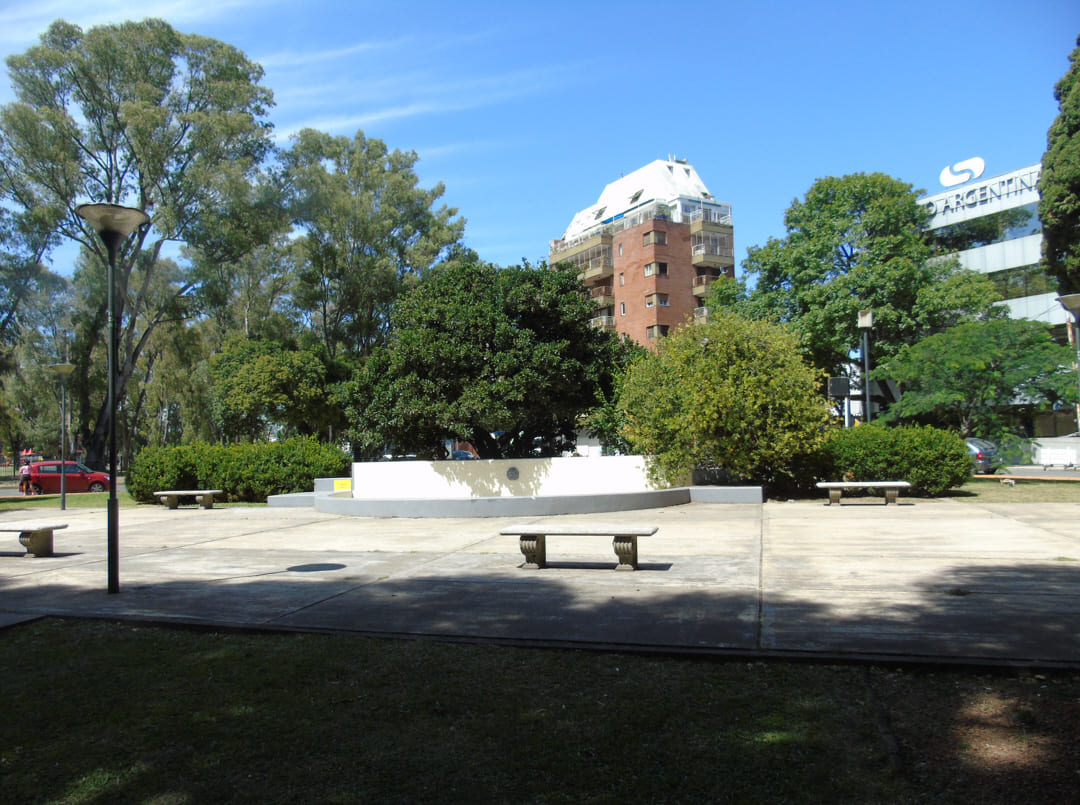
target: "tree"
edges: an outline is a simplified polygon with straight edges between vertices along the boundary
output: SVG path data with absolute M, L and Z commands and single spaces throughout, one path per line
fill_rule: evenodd
M 1039 214 L 1043 227 L 1043 261 L 1048 272 L 1058 279 L 1060 294 L 1080 293 L 1080 36 L 1070 56 L 1070 68 L 1055 87 L 1054 96 L 1059 105 L 1059 113 L 1048 131 L 1047 148 L 1042 160 L 1042 171 L 1039 185 L 1040 191 Z
M 285 349 L 270 342 L 250 340 L 237 336 L 226 342 L 224 349 L 210 360 L 222 433 L 226 439 L 255 441 L 266 438 L 275 428 L 283 429 L 286 435 L 313 435 L 320 430 L 327 431 L 326 422 L 330 416 L 325 364 L 315 354 L 304 350 Z
M 909 421 L 929 421 L 956 429 L 964 436 L 972 434 L 991 435 L 1003 429 L 1008 408 L 1020 404 L 1043 404 L 1076 399 L 1075 372 L 1070 368 L 1073 355 L 1070 347 L 1058 345 L 1051 336 L 1047 325 L 1036 321 L 1004 319 L 961 324 L 905 348 L 873 373 L 875 377 L 895 379 L 902 386 L 902 397 L 880 418 L 886 422 Z
M 822 392 L 821 375 L 801 358 L 797 338 L 784 328 L 763 321 L 746 319 L 728 310 L 711 311 L 707 323 L 684 328 L 660 341 L 658 352 L 638 360 L 630 368 L 621 388 L 620 402 L 628 421 L 625 434 L 634 448 L 651 456 L 650 473 L 670 484 L 684 483 L 694 469 L 717 469 L 730 480 L 783 484 L 797 478 L 799 460 L 811 452 L 827 419 L 827 405 Z
M 195 270 L 161 258 L 165 244 L 174 240 L 200 248 L 209 262 L 234 261 L 268 239 L 284 222 L 278 187 L 258 174 L 261 163 L 273 150 L 266 114 L 273 102 L 271 92 L 259 85 L 263 70 L 232 46 L 208 38 L 178 33 L 165 22 L 151 19 L 83 30 L 62 20 L 52 23 L 36 47 L 6 60 L 17 100 L 0 108 L 0 200 L 38 242 L 65 239 L 80 243 L 97 261 L 84 269 L 101 273 L 107 257 L 101 240 L 74 211 L 83 200 L 120 203 L 146 210 L 153 220 L 125 243 L 117 259 L 118 315 L 121 329 L 116 391 L 123 401 L 149 337 L 163 322 L 192 314 L 191 292 L 202 280 Z M 87 388 L 93 369 L 106 361 L 92 352 L 105 348 L 105 293 L 90 294 L 77 329 L 87 342 L 74 362 L 78 367 L 72 386 Z M 88 462 L 101 466 L 108 419 L 103 396 L 96 417 L 82 417 Z
M 307 314 L 332 361 L 341 349 L 359 358 L 386 340 L 392 304 L 411 276 L 419 276 L 461 238 L 465 223 L 451 207 L 432 208 L 445 190 L 441 183 L 429 190 L 419 187 L 414 168 L 418 158 L 414 152 L 390 151 L 382 141 L 358 132 L 351 140 L 308 129 L 300 131 L 285 158 L 290 188 L 293 220 L 305 233 L 300 245 L 302 254 L 294 296 L 297 306 Z
M 488 264 L 452 261 L 435 268 L 399 300 L 394 311 L 394 329 L 388 347 L 373 354 L 352 388 L 349 412 L 354 447 L 360 454 L 377 455 L 388 444 L 400 452 L 430 453 L 447 438 L 470 441 L 483 458 L 555 455 L 574 446 L 579 417 L 611 391 L 619 346 L 614 337 L 589 325 L 596 308 L 585 295 L 575 270 L 520 267 L 501 268 Z
M 873 350 L 878 361 L 892 356 L 903 346 L 959 322 L 982 316 L 1004 316 L 992 306 L 999 298 L 990 281 L 981 275 L 961 269 L 954 259 L 934 258 L 924 232 L 930 214 L 920 206 L 912 186 L 880 173 L 817 179 L 802 201 L 795 200 L 785 214 L 786 238 L 769 240 L 765 246 L 751 248 L 743 265 L 745 276 L 757 281 L 747 299 L 735 304 L 735 309 L 747 316 L 791 323 L 816 367 L 831 373 L 842 373 L 850 361 L 849 355 L 860 341 L 857 312 L 868 309 L 874 311 Z

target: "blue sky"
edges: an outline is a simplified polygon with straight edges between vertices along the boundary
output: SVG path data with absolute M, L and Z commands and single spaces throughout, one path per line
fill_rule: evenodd
M 467 219 L 466 242 L 483 258 L 503 265 L 546 258 L 549 240 L 560 237 L 575 212 L 595 202 L 605 185 L 653 160 L 674 156 L 690 160 L 716 199 L 732 203 L 738 263 L 749 247 L 783 235 L 783 213 L 818 177 L 880 170 L 933 193 L 942 190 L 937 177 L 944 166 L 975 156 L 985 158 L 987 177 L 1037 162 L 1043 154 L 1047 129 L 1057 112 L 1052 87 L 1065 72 L 1080 29 L 1080 4 L 1072 0 L 1027 0 L 1023 2 L 683 2 L 440 2 L 221 0 L 209 3 L 162 0 L 132 3 L 0 0 L 0 55 L 23 52 L 58 17 L 84 27 L 156 15 L 179 29 L 224 40 L 263 65 L 277 104 L 271 115 L 280 139 L 305 126 L 350 137 L 359 129 L 395 148 L 417 151 L 422 185 L 446 184 L 444 199 Z M 6 76 L 0 84 L 0 104 L 13 100 Z

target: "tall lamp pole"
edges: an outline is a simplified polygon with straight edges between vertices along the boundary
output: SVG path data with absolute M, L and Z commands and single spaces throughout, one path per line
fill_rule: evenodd
M 49 366 L 58 379 L 61 385 L 61 506 L 61 510 L 66 510 L 66 472 L 67 456 L 66 452 L 67 434 L 66 391 L 67 380 L 76 367 L 72 364 L 54 364 Z
M 150 217 L 141 210 L 108 203 L 82 204 L 76 208 L 76 213 L 91 225 L 105 244 L 108 254 L 108 270 L 107 274 L 109 334 L 108 347 L 108 371 L 107 416 L 109 436 L 109 492 L 107 516 L 108 522 L 108 593 L 114 594 L 119 592 L 117 465 L 116 388 L 118 364 L 118 323 L 116 312 L 115 266 L 117 253 L 122 242 L 140 226 L 149 223 Z
M 1072 340 L 1076 350 L 1078 378 L 1078 390 L 1080 390 L 1080 293 L 1061 296 L 1057 300 L 1073 317 Z M 1080 398 L 1076 407 L 1078 432 L 1080 432 Z
M 858 328 L 862 330 L 862 342 L 861 349 L 863 361 L 864 414 L 864 424 L 870 424 L 872 417 L 871 411 L 870 362 L 869 352 L 870 346 L 870 330 L 873 325 L 873 312 L 869 310 L 858 311 Z

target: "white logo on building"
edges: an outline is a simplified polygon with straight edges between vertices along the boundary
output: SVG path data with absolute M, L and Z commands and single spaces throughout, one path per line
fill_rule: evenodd
M 986 168 L 983 158 L 975 157 L 957 163 L 951 166 L 947 166 L 942 170 L 939 178 L 942 185 L 946 187 L 954 187 L 981 176 Z

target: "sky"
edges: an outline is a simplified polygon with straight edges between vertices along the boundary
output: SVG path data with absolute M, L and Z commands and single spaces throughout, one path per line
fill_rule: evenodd
M 1037 163 L 1045 150 L 1047 130 L 1058 111 L 1052 88 L 1065 73 L 1080 30 L 1080 4 L 1073 0 L 850 2 L 652 2 L 592 0 L 532 2 L 368 2 L 364 0 L 215 0 L 146 0 L 138 5 L 110 0 L 0 0 L 0 55 L 19 53 L 34 45 L 51 21 L 62 18 L 83 28 L 149 17 L 163 18 L 179 31 L 222 39 L 262 65 L 277 104 L 270 114 L 280 146 L 288 147 L 290 135 L 307 126 L 350 138 L 358 131 L 420 156 L 416 170 L 423 187 L 445 184 L 444 201 L 466 219 L 465 241 L 481 258 L 502 265 L 546 259 L 550 240 L 560 238 L 576 212 L 595 203 L 606 184 L 656 159 L 688 159 L 717 200 L 732 203 L 737 265 L 750 247 L 784 235 L 783 212 L 821 176 L 883 171 L 931 194 L 943 190 L 938 177 L 944 167 L 976 156 L 985 159 L 987 177 Z M 5 69 L 0 85 L 0 104 L 14 100 Z

